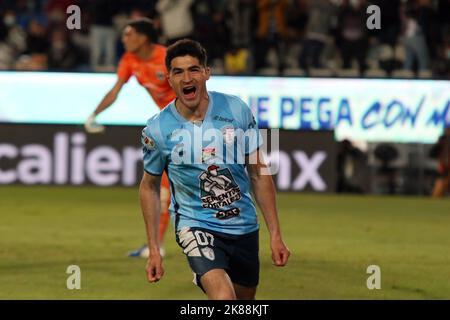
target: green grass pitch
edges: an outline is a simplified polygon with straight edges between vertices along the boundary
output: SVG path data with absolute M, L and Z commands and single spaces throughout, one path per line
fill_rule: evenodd
M 261 231 L 261 275 L 257 298 L 266 299 L 450 299 L 450 201 L 446 199 L 437 201 L 425 198 L 401 197 L 348 196 L 280 193 L 277 198 L 284 239 L 293 253 L 287 267 L 277 268 L 272 265 L 267 231 L 260 215 Z M 158 284 L 147 284 L 144 269 L 146 260 L 126 257 L 126 252 L 143 244 L 146 235 L 139 207 L 137 188 L 45 187 L 1 186 L 0 191 L 0 299 L 205 299 L 203 293 L 191 283 L 192 275 L 184 256 L 175 242 L 172 229 L 166 236 L 167 255 L 164 262 L 166 274 Z M 369 290 L 366 286 L 367 275 L 366 270 L 369 265 L 378 265 L 381 269 L 381 290 Z M 74 264 L 81 268 L 81 290 L 66 289 L 67 267 Z

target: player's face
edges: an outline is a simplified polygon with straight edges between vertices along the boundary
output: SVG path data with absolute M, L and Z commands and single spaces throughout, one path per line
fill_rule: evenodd
M 197 58 L 187 55 L 174 58 L 171 62 L 171 68 L 168 77 L 169 82 L 180 102 L 185 106 L 191 109 L 197 108 L 202 100 L 207 96 L 206 87 L 206 82 L 210 76 L 210 69 L 201 65 Z
M 147 39 L 145 35 L 138 33 L 135 29 L 130 26 L 128 26 L 124 28 L 122 35 L 122 42 L 126 51 L 128 52 L 135 53 L 139 50 L 146 41 Z

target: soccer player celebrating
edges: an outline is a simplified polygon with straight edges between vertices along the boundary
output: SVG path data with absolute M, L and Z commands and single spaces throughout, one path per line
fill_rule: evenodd
M 148 282 L 158 282 L 164 274 L 157 233 L 159 218 L 159 189 L 161 173 L 167 172 L 171 186 L 172 201 L 170 211 L 174 222 L 177 242 L 183 251 L 195 276 L 194 281 L 205 292 L 209 299 L 254 299 L 259 279 L 259 244 L 257 214 L 250 193 L 251 187 L 264 217 L 270 236 L 270 246 L 275 266 L 285 266 L 291 254 L 282 239 L 276 206 L 274 185 L 271 176 L 263 173 L 268 168 L 263 161 L 262 152 L 259 148 L 262 143 L 254 118 L 249 107 L 238 97 L 206 90 L 206 82 L 210 76 L 205 49 L 197 42 L 185 38 L 168 47 L 165 61 L 168 72 L 168 80 L 178 97 L 158 114 L 149 119 L 142 133 L 144 172 L 140 187 L 140 202 L 146 226 L 150 255 L 146 267 Z M 199 140 L 198 131 L 218 132 L 222 138 L 215 147 L 210 144 L 211 137 Z M 232 161 L 223 161 L 219 155 L 220 148 L 228 153 L 236 149 L 243 149 L 243 161 L 236 161 L 240 154 L 236 151 L 231 157 Z M 248 138 L 236 143 L 239 130 Z M 250 130 L 257 135 L 246 134 Z
M 152 20 L 147 18 L 139 18 L 129 21 L 123 30 L 122 41 L 126 51 L 120 60 L 117 72 L 118 77 L 114 86 L 104 97 L 93 113 L 87 120 L 85 124 L 85 128 L 88 133 L 100 133 L 105 130 L 104 126 L 98 124 L 95 120 L 96 116 L 114 103 L 117 98 L 119 93 L 123 86 L 129 79 L 133 75 L 137 78 L 138 82 L 146 89 L 159 108 L 162 109 L 171 101 L 176 97 L 167 80 L 167 71 L 165 65 L 166 48 L 153 42 L 156 37 L 156 33 L 153 26 Z M 170 200 L 169 182 L 167 176 L 163 175 L 161 186 L 161 216 L 159 230 L 159 239 L 162 243 L 170 218 L 168 211 Z M 145 246 L 130 253 L 130 256 L 148 257 L 148 248 Z M 162 246 L 161 251 L 164 255 L 164 250 Z

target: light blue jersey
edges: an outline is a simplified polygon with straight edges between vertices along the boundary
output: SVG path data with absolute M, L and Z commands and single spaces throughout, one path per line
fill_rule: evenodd
M 250 182 L 245 169 L 245 156 L 255 152 L 262 143 L 255 121 L 250 109 L 240 98 L 217 92 L 208 92 L 209 98 L 208 110 L 203 121 L 195 124 L 185 119 L 178 112 L 173 101 L 158 114 L 149 119 L 142 133 L 142 141 L 144 153 L 144 170 L 151 175 L 161 175 L 165 170 L 169 178 L 172 198 L 170 208 L 171 216 L 177 231 L 185 227 L 198 227 L 225 233 L 238 235 L 253 232 L 259 228 L 256 212 L 250 193 Z

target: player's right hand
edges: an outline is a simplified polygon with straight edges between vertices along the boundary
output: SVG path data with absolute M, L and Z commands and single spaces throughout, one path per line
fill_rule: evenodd
M 158 252 L 154 254 L 150 254 L 150 255 L 147 262 L 146 270 L 147 274 L 147 278 L 150 283 L 152 283 L 156 282 L 160 280 L 164 274 L 164 270 L 162 266 L 162 258 L 159 252 Z
M 102 125 L 98 124 L 95 120 L 96 115 L 94 114 L 93 114 L 89 116 L 84 125 L 86 132 L 93 134 L 105 132 L 105 127 Z

